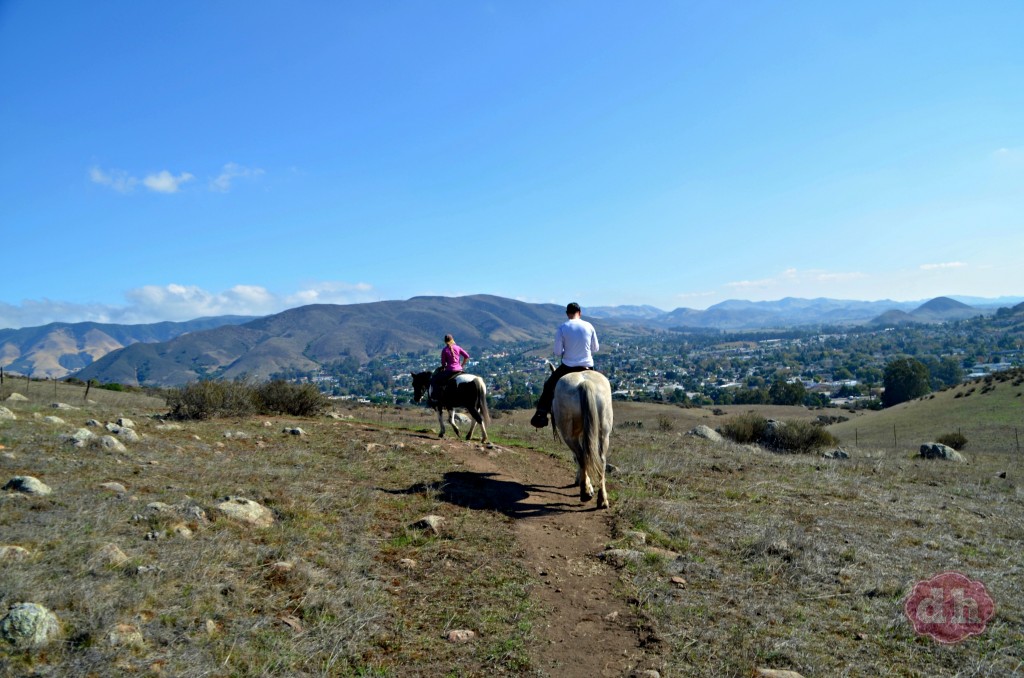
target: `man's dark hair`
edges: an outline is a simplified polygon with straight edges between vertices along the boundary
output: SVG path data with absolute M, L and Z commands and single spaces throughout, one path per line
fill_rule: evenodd
M 566 308 L 566 314 L 570 316 L 581 312 L 581 309 L 578 303 L 574 302 L 570 302 Z

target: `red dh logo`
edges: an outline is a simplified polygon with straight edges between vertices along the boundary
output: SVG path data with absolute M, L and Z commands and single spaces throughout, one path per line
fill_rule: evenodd
M 948 644 L 958 642 L 970 636 L 982 633 L 995 611 L 995 604 L 982 582 L 973 581 L 959 572 L 944 572 L 928 580 L 917 582 L 904 605 L 905 612 L 918 634 L 927 635 L 941 643 Z

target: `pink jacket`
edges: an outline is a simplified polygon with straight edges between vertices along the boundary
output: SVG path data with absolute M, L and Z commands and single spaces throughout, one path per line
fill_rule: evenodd
M 451 344 L 444 347 L 441 352 L 441 359 L 442 369 L 450 371 L 462 371 L 462 363 L 461 358 L 464 356 L 467 362 L 470 358 L 469 354 L 456 344 Z

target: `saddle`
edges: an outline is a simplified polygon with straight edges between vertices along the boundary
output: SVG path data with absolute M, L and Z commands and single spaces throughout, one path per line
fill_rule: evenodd
M 432 374 L 427 394 L 428 402 L 439 405 L 442 401 L 442 396 L 454 377 L 463 372 L 451 372 L 447 374 L 440 368 L 436 368 Z

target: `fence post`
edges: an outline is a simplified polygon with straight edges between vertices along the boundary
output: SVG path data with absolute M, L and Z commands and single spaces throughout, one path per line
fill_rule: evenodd
M 894 446 L 894 450 L 898 448 L 896 423 L 893 426 Z

